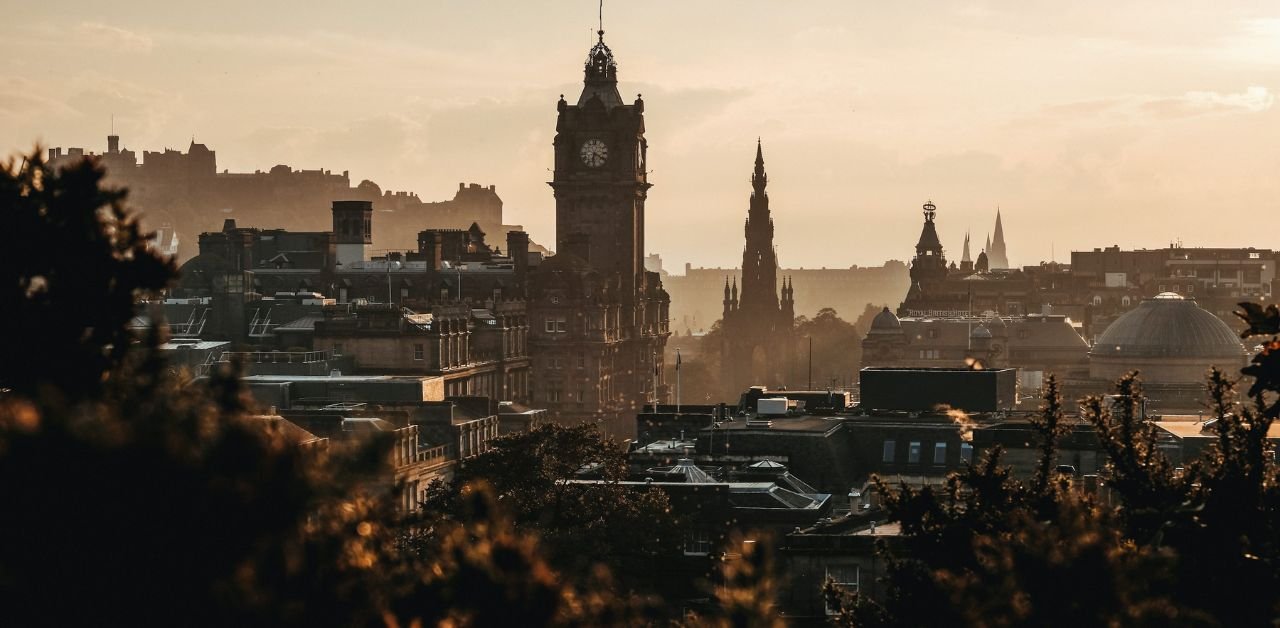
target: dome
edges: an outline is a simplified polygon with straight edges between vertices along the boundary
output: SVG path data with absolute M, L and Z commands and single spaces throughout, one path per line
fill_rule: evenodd
M 1192 382 L 1202 381 L 1205 370 L 1214 365 L 1225 368 L 1238 367 L 1244 363 L 1246 353 L 1236 334 L 1226 323 L 1191 300 L 1174 293 L 1166 292 L 1144 301 L 1135 308 L 1116 319 L 1098 338 L 1091 351 L 1091 372 L 1096 376 L 1114 377 L 1128 369 L 1139 369 L 1147 381 Z
M 871 332 L 876 333 L 897 332 L 901 332 L 901 324 L 897 316 L 886 307 L 874 317 L 871 326 Z
M 993 337 L 991 331 L 984 325 L 979 325 L 973 329 L 970 335 L 971 338 L 980 339 L 989 339 Z
M 1176 294 L 1165 292 L 1154 298 L 1145 300 L 1136 308 L 1122 315 L 1102 332 L 1092 350 L 1093 355 L 1147 357 L 1240 358 L 1244 350 L 1235 333 L 1227 324 L 1195 303 Z

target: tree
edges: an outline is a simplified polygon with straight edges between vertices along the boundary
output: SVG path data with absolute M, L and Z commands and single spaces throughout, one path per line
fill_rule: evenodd
M 441 515 L 448 521 L 450 513 L 458 512 L 457 501 L 472 485 L 483 482 L 492 488 L 500 504 L 510 513 L 517 529 L 537 535 L 552 564 L 581 583 L 595 577 L 598 565 L 607 566 L 626 586 L 652 591 L 659 572 L 659 561 L 678 548 L 682 538 L 666 494 L 658 489 L 639 489 L 620 484 L 627 472 L 625 452 L 614 442 L 603 439 L 595 425 L 564 426 L 550 423 L 528 432 L 504 436 L 492 441 L 492 449 L 466 461 L 450 484 L 433 486 L 423 508 L 428 516 Z M 593 469 L 600 481 L 578 482 L 578 472 L 585 468 Z
M 123 362 L 131 340 L 128 326 L 136 299 L 164 288 L 174 275 L 173 263 L 148 250 L 148 235 L 142 232 L 136 217 L 125 210 L 126 191 L 101 188 L 104 170 L 88 158 L 62 169 L 49 168 L 38 150 L 18 163 L 10 159 L 0 169 L 0 218 L 6 225 L 0 232 L 0 280 L 0 311 L 5 312 L 6 341 L 0 344 L 0 387 L 33 396 L 42 387 L 52 387 L 69 398 L 83 399 L 100 391 L 106 377 Z
M 637 622 L 633 601 L 617 594 L 604 571 L 580 587 L 568 582 L 547 561 L 537 538 L 515 526 L 483 485 L 461 496 L 457 506 L 470 525 L 439 533 L 429 553 L 408 551 L 403 540 L 414 530 L 396 514 L 396 494 L 377 479 L 388 471 L 388 442 L 378 440 L 353 448 L 298 443 L 251 413 L 245 392 L 233 367 L 214 372 L 206 384 L 186 386 L 174 376 L 156 347 L 163 333 L 156 329 L 131 350 L 126 328 L 136 299 L 172 279 L 172 267 L 146 250 L 135 218 L 119 203 L 124 194 L 100 190 L 101 170 L 91 161 L 57 173 L 40 161 L 39 150 L 22 166 L 0 171 L 0 215 L 9 220 L 7 243 L 28 236 L 65 254 L 14 247 L 32 257 L 6 256 L 0 266 L 0 280 L 24 290 L 5 292 L 5 307 L 31 324 L 0 327 L 5 390 L 0 395 L 0 536 L 0 602 L 11 625 L 371 626 L 380 625 L 622 625 Z M 15 356 L 13 346 L 40 348 L 41 355 Z
M 1245 405 L 1235 400 L 1235 383 L 1218 370 L 1210 372 L 1206 386 L 1216 439 L 1195 462 L 1177 470 L 1157 447 L 1157 430 L 1138 415 L 1142 388 L 1135 372 L 1117 381 L 1115 398 L 1087 398 L 1081 402 L 1081 417 L 1092 426 L 1107 457 L 1106 482 L 1118 506 L 1105 505 L 1063 478 L 1051 478 L 1058 438 L 1064 433 L 1056 381 L 1047 380 L 1040 420 L 1034 422 L 1041 439 L 1041 461 L 1029 486 L 1012 478 L 995 449 L 982 462 L 950 477 L 943 491 L 882 486 L 889 518 L 902 525 L 902 547 L 892 552 L 882 547 L 889 561 L 882 600 L 846 596 L 829 583 L 825 595 L 840 609 L 839 624 L 864 626 L 961 625 L 997 626 L 1112 625 L 1270 625 L 1280 613 L 1280 473 L 1266 435 L 1280 409 L 1280 311 L 1244 303 L 1240 315 L 1250 326 L 1244 335 L 1271 335 L 1243 373 L 1253 378 Z
M 812 338 L 814 386 L 822 387 L 833 380 L 839 385 L 852 378 L 861 366 L 861 342 L 869 329 L 870 321 L 865 312 L 877 313 L 869 305 L 858 321 L 867 320 L 865 328 L 861 328 L 840 318 L 836 310 L 829 308 L 820 309 L 812 319 L 803 316 L 797 317 L 795 328 L 796 336 L 802 343 L 797 354 L 799 364 L 804 364 L 808 359 L 809 344 L 805 338 Z

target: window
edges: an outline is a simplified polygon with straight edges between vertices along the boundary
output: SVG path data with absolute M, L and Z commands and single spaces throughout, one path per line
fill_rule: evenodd
M 883 446 L 883 452 L 882 461 L 886 463 L 890 463 L 894 462 L 895 455 L 896 443 L 894 440 L 885 440 Z
M 1164 284 L 1159 284 L 1158 287 L 1158 292 L 1162 293 L 1166 291 L 1166 285 Z
M 1193 282 L 1192 284 L 1188 284 L 1187 291 L 1189 293 L 1193 293 L 1195 288 L 1195 284 Z
M 1126 307 L 1130 306 L 1131 304 L 1131 299 L 1129 296 L 1126 296 L 1122 297 L 1122 305 Z
M 551 390 L 547 392 L 547 402 L 559 402 L 561 397 L 561 391 L 557 390 Z
M 425 358 L 425 348 L 424 344 L 414 344 L 414 361 L 423 361 Z
M 710 533 L 706 531 L 693 531 L 685 535 L 683 550 L 684 555 L 689 556 L 706 556 L 710 554 L 711 548 L 711 540 Z
M 920 441 L 913 441 L 909 443 L 908 463 L 918 463 L 920 462 L 922 446 Z
M 940 350 L 936 349 L 923 349 L 919 351 L 919 355 L 920 359 L 940 359 Z
M 856 593 L 859 591 L 860 579 L 860 566 L 856 565 L 829 565 L 826 569 L 826 580 L 831 580 L 838 587 L 844 591 L 850 593 Z M 838 611 L 828 605 L 826 611 L 828 615 L 833 615 Z
M 400 288 L 400 298 L 402 301 L 408 299 L 409 295 L 409 288 Z
M 577 357 L 577 369 L 583 369 L 586 367 L 586 363 L 585 356 L 580 353 Z
M 549 364 L 551 369 L 562 369 L 562 364 L 560 357 L 553 357 L 549 359 Z
M 947 444 L 943 442 L 935 442 L 933 461 L 934 465 L 942 465 L 946 463 Z
M 929 329 L 927 334 L 929 339 L 934 339 L 938 338 L 939 333 L 937 329 Z
M 567 330 L 567 319 L 563 316 L 558 316 L 556 317 L 550 317 L 544 320 L 544 331 L 547 333 L 565 333 Z
M 579 402 L 585 402 L 586 398 L 584 389 L 579 389 L 577 392 L 577 399 L 575 399 Z
M 1102 297 L 1097 295 L 1095 295 L 1092 301 L 1094 306 L 1100 306 L 1102 303 Z
M 960 452 L 961 461 L 968 463 L 972 463 L 973 457 L 973 446 L 969 443 L 961 443 Z
M 343 354 L 343 350 L 344 348 L 342 343 L 334 343 L 332 348 L 333 356 L 339 356 Z

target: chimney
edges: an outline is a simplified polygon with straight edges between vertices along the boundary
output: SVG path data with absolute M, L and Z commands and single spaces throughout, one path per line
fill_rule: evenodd
M 574 232 L 565 236 L 561 251 L 579 257 L 588 262 L 591 262 L 589 235 L 581 232 Z
M 437 230 L 425 230 L 418 233 L 418 251 L 426 261 L 430 264 L 430 268 L 434 270 L 439 270 L 442 265 L 442 252 L 443 248 L 442 239 L 442 234 Z
M 530 239 L 528 233 L 523 231 L 511 231 L 507 233 L 507 253 L 513 259 L 517 281 L 522 285 L 527 271 L 528 263 Z

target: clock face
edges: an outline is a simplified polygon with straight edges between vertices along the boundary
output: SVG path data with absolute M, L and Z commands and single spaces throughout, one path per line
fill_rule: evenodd
M 584 164 L 591 168 L 599 167 L 605 164 L 608 153 L 607 145 L 599 139 L 592 139 L 583 143 L 580 152 L 580 156 Z

